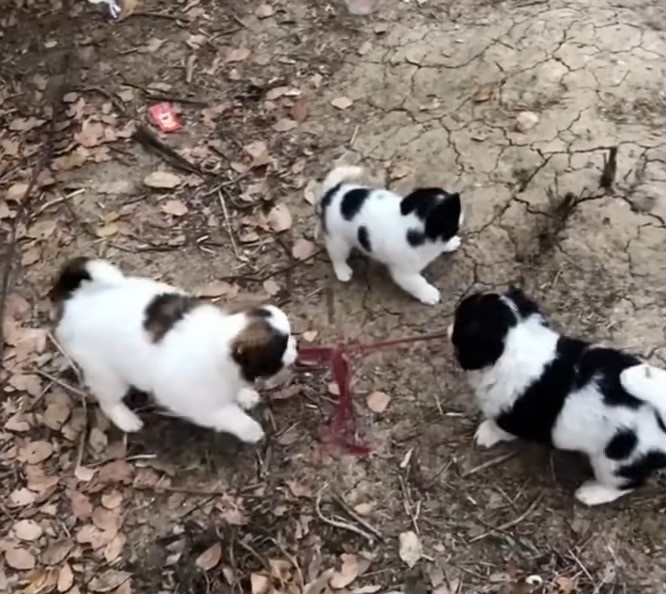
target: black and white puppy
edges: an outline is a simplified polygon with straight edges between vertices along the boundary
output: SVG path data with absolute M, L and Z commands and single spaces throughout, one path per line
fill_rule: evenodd
M 661 383 L 661 397 L 657 396 L 656 381 L 639 381 L 644 374 L 638 358 L 619 350 L 594 346 L 587 342 L 559 334 L 553 329 L 536 304 L 515 288 L 505 294 L 479 293 L 464 298 L 457 307 L 453 324 L 449 330 L 458 362 L 465 371 L 485 417 L 476 433 L 476 444 L 489 448 L 499 442 L 520 438 L 587 454 L 595 476 L 577 489 L 575 498 L 590 506 L 613 501 L 644 483 L 654 471 L 666 465 L 666 382 Z M 624 370 L 637 370 L 627 379 Z
M 347 261 L 353 248 L 387 266 L 394 281 L 403 289 L 425 304 L 436 304 L 441 300 L 440 292 L 421 275 L 421 271 L 442 253 L 456 251 L 461 242 L 458 232 L 463 220 L 460 196 L 457 192 L 452 194 L 440 188 L 418 188 L 404 198 L 390 191 L 347 182 L 364 174 L 361 167 L 343 166 L 332 169 L 323 183 L 323 193 L 320 204 L 320 219 L 326 247 L 337 279 L 345 283 L 352 278 L 352 270 Z

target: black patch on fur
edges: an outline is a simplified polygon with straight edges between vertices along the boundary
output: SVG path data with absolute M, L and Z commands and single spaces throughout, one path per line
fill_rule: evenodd
M 91 281 L 92 279 L 87 269 L 87 264 L 91 259 L 87 257 L 76 257 L 66 262 L 61 269 L 48 295 L 50 300 L 55 303 L 60 303 L 70 298 L 84 281 Z
M 659 413 L 655 411 L 655 415 L 657 423 L 659 427 L 662 432 L 666 433 L 666 425 L 664 421 Z
M 617 476 L 626 479 L 627 483 L 622 487 L 627 488 L 634 488 L 643 485 L 653 472 L 662 468 L 666 467 L 666 453 L 656 450 L 647 452 L 631 463 L 621 467 L 616 471 Z
M 320 203 L 321 209 L 320 213 L 322 229 L 325 233 L 327 231 L 326 218 L 326 212 L 330 205 L 335 194 L 340 188 L 342 184 L 341 183 L 336 185 L 327 191 L 323 196 Z
M 475 293 L 462 300 L 456 308 L 452 337 L 452 341 L 459 364 L 466 371 L 477 370 L 493 365 L 502 355 L 506 336 L 511 327 L 516 325 L 518 320 L 509 305 L 502 300 L 499 294 L 493 293 Z
M 361 209 L 371 190 L 367 188 L 355 188 L 346 192 L 342 198 L 340 209 L 343 218 L 348 221 L 351 221 Z
M 144 328 L 151 336 L 152 342 L 156 343 L 163 339 L 166 334 L 174 327 L 174 325 L 184 318 L 186 314 L 197 306 L 199 302 L 190 296 L 176 293 L 163 293 L 154 297 L 146 307 L 144 320 L 143 324 Z
M 529 386 L 523 394 L 517 399 L 512 408 L 501 415 L 496 420 L 498 425 L 504 430 L 520 438 L 549 445 L 552 444 L 552 430 L 566 399 L 576 383 L 577 365 L 588 345 L 586 342 L 561 335 L 557 342 L 555 358 L 546 366 L 541 376 Z
M 260 319 L 251 326 L 251 330 L 243 339 L 239 340 L 232 345 L 232 358 L 238 364 L 242 376 L 246 381 L 251 383 L 260 378 L 270 378 L 283 369 L 283 356 L 288 345 L 289 336 L 273 328 L 265 319 Z
M 461 210 L 460 194 L 456 193 L 449 193 L 441 188 L 418 188 L 402 199 L 400 207 L 403 216 L 413 212 L 424 224 L 424 231 L 425 237 L 433 241 L 437 240 L 448 241 L 458 233 Z
M 421 245 L 425 242 L 425 235 L 421 231 L 414 229 L 409 229 L 406 234 L 406 239 L 409 245 L 413 247 L 417 247 Z
M 511 286 L 505 295 L 515 304 L 521 318 L 527 318 L 534 314 L 542 314 L 536 302 L 528 298 L 524 292 L 519 288 Z
M 604 453 L 606 457 L 612 460 L 623 460 L 629 458 L 638 443 L 638 439 L 635 432 L 630 429 L 619 429 L 606 446 Z
M 368 229 L 363 225 L 358 228 L 357 234 L 357 238 L 359 243 L 364 250 L 369 253 L 372 251 L 370 239 Z
M 640 360 L 632 355 L 614 349 L 597 347 L 588 349 L 578 363 L 576 389 L 581 387 L 592 381 L 596 381 L 603 398 L 605 404 L 609 406 L 623 406 L 636 410 L 642 405 L 643 401 L 633 396 L 622 387 L 619 376 L 623 370 L 629 367 L 640 364 Z

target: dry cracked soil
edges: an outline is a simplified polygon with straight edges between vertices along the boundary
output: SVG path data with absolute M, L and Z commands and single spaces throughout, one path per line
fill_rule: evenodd
M 384 0 L 372 17 L 350 17 L 341 1 L 125 1 L 126 18 L 112 23 L 103 6 L 68 0 L 17 0 L 4 3 L 0 21 L 0 229 L 5 277 L 0 455 L 0 591 L 33 593 L 353 592 L 610 594 L 665 591 L 663 479 L 614 504 L 590 510 L 574 502 L 573 491 L 588 471 L 578 458 L 518 444 L 483 452 L 471 444 L 478 413 L 444 340 L 354 357 L 355 409 L 361 433 L 373 449 L 367 458 L 325 446 L 336 397 L 326 373 L 296 374 L 287 385 L 267 393 L 260 415 L 270 435 L 263 447 L 251 448 L 157 413 L 146 398 L 134 398 L 147 423 L 142 432 L 124 437 L 88 401 L 50 335 L 46 291 L 61 260 L 84 253 L 108 257 L 129 271 L 166 279 L 223 303 L 259 295 L 284 305 L 303 340 L 317 344 L 416 335 L 447 327 L 456 300 L 471 289 L 523 284 L 562 329 L 665 362 L 666 116 L 666 5 L 646 0 Z M 461 191 L 467 216 L 461 250 L 438 260 L 427 273 L 445 294 L 439 306 L 425 307 L 400 293 L 381 270 L 357 258 L 353 282 L 339 285 L 313 238 L 316 183 L 337 159 L 363 163 L 376 181 L 401 191 L 420 183 Z M 177 109 L 183 128 L 176 133 L 152 135 L 146 108 L 165 99 Z M 609 191 L 598 187 L 605 155 L 618 146 L 616 181 Z M 537 124 L 520 133 L 515 120 L 522 111 L 537 115 Z M 25 198 L 26 186 L 37 169 L 38 181 Z

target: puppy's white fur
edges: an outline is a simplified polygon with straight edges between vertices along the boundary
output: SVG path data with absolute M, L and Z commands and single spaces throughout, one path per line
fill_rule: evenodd
M 244 313 L 228 315 L 214 305 L 202 304 L 192 309 L 157 342 L 152 342 L 144 326 L 146 308 L 156 296 L 166 293 L 185 294 L 181 289 L 145 278 L 126 276 L 116 267 L 105 261 L 95 260 L 87 263 L 86 268 L 93 280 L 83 282 L 63 304 L 62 316 L 55 333 L 64 349 L 83 370 L 85 381 L 106 415 L 122 430 L 128 432 L 139 430 L 143 425 L 141 419 L 124 404 L 123 398 L 131 386 L 154 395 L 157 402 L 174 414 L 201 426 L 233 434 L 245 442 L 254 443 L 262 439 L 264 433 L 260 424 L 244 412 L 258 403 L 259 395 L 242 378 L 238 367 L 231 357 L 230 344 L 249 323 Z M 283 311 L 273 307 L 271 311 L 271 322 L 290 337 L 283 359 L 285 365 L 291 365 L 296 357 L 296 344 L 290 333 L 290 325 Z
M 421 275 L 422 270 L 443 253 L 455 251 L 461 246 L 461 238 L 456 235 L 447 242 L 437 241 L 426 241 L 420 246 L 411 246 L 405 239 L 409 229 L 423 229 L 423 224 L 414 211 L 404 216 L 400 210 L 402 196 L 385 189 L 372 189 L 360 212 L 350 222 L 341 216 L 340 205 L 345 193 L 355 188 L 368 188 L 362 185 L 343 183 L 361 177 L 365 171 L 359 166 L 341 166 L 333 169 L 327 176 L 322 185 L 322 196 L 338 185 L 343 184 L 333 197 L 326 213 L 325 245 L 337 279 L 343 283 L 351 280 L 353 272 L 347 261 L 353 248 L 357 249 L 386 266 L 394 282 L 421 302 L 427 304 L 437 304 L 441 299 L 440 291 Z M 368 254 L 360 245 L 356 235 L 359 225 L 369 229 L 372 237 L 372 251 Z M 463 223 L 464 215 L 461 210 L 459 225 Z

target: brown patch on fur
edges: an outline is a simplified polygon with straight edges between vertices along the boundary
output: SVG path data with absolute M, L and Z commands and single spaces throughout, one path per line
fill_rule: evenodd
M 280 371 L 283 367 L 282 359 L 288 343 L 288 336 L 280 332 L 271 325 L 268 320 L 270 313 L 260 308 L 255 308 L 247 311 L 248 324 L 244 330 L 236 337 L 231 346 L 232 359 L 239 365 L 243 378 L 250 383 L 259 378 L 271 377 Z
M 186 314 L 198 306 L 200 302 L 192 297 L 187 295 L 176 293 L 163 293 L 153 298 L 146 308 L 145 312 L 144 327 L 151 337 L 153 343 L 157 343 L 172 329 L 175 324 L 184 318 Z

